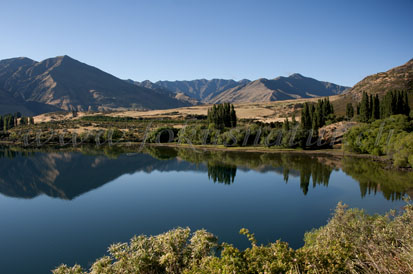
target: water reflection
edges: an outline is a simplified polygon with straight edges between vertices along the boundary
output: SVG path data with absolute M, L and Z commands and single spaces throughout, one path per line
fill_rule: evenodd
M 236 166 L 232 166 L 228 165 L 229 166 L 223 165 L 218 165 L 208 164 L 208 178 L 214 182 L 223 183 L 229 185 L 233 183 L 236 175 L 236 170 L 237 170 Z
M 17 148 L 0 148 L 0 192 L 8 196 L 22 198 L 32 198 L 42 194 L 63 199 L 71 199 L 101 186 L 125 174 L 132 174 L 139 171 L 150 173 L 155 170 L 160 171 L 192 171 L 206 173 L 210 181 L 229 185 L 234 183 L 238 169 L 243 170 L 254 170 L 260 172 L 275 172 L 282 175 L 286 184 L 291 177 L 299 177 L 302 194 L 307 195 L 311 185 L 314 189 L 319 185 L 328 186 L 332 170 L 341 170 L 359 182 L 361 197 L 374 193 L 380 193 L 388 200 L 399 200 L 406 194 L 413 196 L 413 172 L 404 172 L 384 169 L 380 163 L 364 159 L 342 158 L 327 156 L 314 156 L 302 154 L 280 153 L 257 153 L 213 151 L 195 152 L 190 149 L 179 149 L 163 147 L 147 147 L 143 153 L 131 154 L 136 148 L 107 147 L 100 151 L 90 147 L 83 147 L 75 151 L 50 149 L 46 150 L 21 150 Z

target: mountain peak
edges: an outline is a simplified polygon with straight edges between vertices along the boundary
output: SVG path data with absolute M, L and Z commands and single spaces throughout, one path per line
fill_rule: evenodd
M 30 65 L 35 63 L 37 62 L 29 58 L 25 57 L 14 57 L 16 58 L 12 58 L 1 60 L 0 61 L 2 63 L 6 63 L 11 64 L 13 63 L 17 65 Z
M 81 63 L 80 62 L 73 58 L 67 55 L 61 55 L 63 56 L 58 56 L 54 58 L 51 59 L 56 59 L 57 61 L 64 62 L 73 62 L 73 61 L 77 62 Z
M 299 79 L 306 78 L 304 76 L 298 73 L 294 73 L 290 75 L 289 78 L 292 78 Z

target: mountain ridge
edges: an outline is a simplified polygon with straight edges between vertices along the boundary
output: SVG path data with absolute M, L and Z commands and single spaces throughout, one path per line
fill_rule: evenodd
M 350 88 L 324 81 L 319 81 L 313 78 L 306 77 L 298 73 L 295 73 L 287 77 L 281 76 L 271 79 L 261 78 L 243 85 L 228 90 L 210 99 L 210 103 L 216 103 L 229 102 L 233 103 L 250 102 L 263 102 L 283 100 L 320 97 L 341 94 L 347 91 Z
M 214 78 L 209 80 L 205 79 L 200 79 L 180 81 L 162 81 L 152 82 L 147 80 L 140 82 L 120 79 L 96 67 L 85 64 L 66 55 L 46 59 L 39 62 L 26 57 L 19 57 L 0 60 L 0 95 L 2 99 L 0 113 L 19 111 L 27 115 L 32 115 L 50 111 L 65 110 L 91 111 L 163 109 L 182 107 L 195 105 L 228 102 L 236 103 L 245 102 L 265 102 L 303 98 L 310 98 L 340 94 L 346 91 L 347 87 L 328 82 L 318 80 L 295 73 L 287 77 L 281 76 L 272 79 L 260 78 L 253 81 L 246 79 L 239 80 Z
M 11 58 L 0 61 L 0 89 L 9 94 L 9 96 L 23 102 L 36 102 L 42 104 L 50 105 L 63 110 L 77 110 L 81 111 L 92 110 L 108 110 L 120 108 L 151 109 L 164 109 L 176 107 L 188 106 L 189 104 L 151 89 L 131 84 L 97 68 L 86 64 L 65 55 L 46 59 L 38 63 L 28 58 Z

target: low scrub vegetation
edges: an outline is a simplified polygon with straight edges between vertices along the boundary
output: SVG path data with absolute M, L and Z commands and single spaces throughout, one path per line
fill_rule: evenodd
M 413 206 L 409 201 L 403 211 L 398 213 L 392 211 L 384 215 L 368 215 L 363 210 L 351 209 L 340 203 L 336 207 L 334 214 L 326 226 L 306 233 L 304 238 L 305 242 L 304 246 L 296 250 L 289 247 L 287 243 L 278 241 L 264 245 L 258 245 L 254 235 L 246 229 L 241 229 L 240 233 L 246 236 L 251 243 L 251 247 L 244 250 L 240 250 L 229 243 L 219 243 L 217 237 L 204 230 L 198 230 L 192 233 L 189 228 L 178 228 L 156 236 L 146 236 L 142 235 L 133 237 L 129 243 L 117 243 L 109 247 L 107 255 L 97 260 L 88 271 L 77 265 L 70 267 L 66 265 L 62 265 L 52 271 L 55 274 L 84 273 L 202 273 L 413 273 L 413 267 Z
M 95 115 L 91 116 L 84 116 L 80 119 L 84 121 L 103 122 L 101 121 L 108 122 L 125 122 L 138 121 L 138 119 L 131 117 L 117 117 L 101 115 Z
M 362 124 L 351 129 L 344 135 L 344 149 L 348 151 L 360 153 L 367 153 L 375 155 L 388 155 L 393 160 L 395 165 L 399 167 L 413 167 L 413 122 L 405 115 L 393 115 L 388 118 L 377 120 L 370 124 Z

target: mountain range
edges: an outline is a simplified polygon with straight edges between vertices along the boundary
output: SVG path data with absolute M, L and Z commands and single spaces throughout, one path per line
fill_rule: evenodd
M 134 82 L 139 85 L 148 86 L 158 89 L 164 89 L 178 94 L 182 94 L 206 104 L 230 102 L 232 103 L 257 102 L 264 102 L 293 99 L 318 97 L 335 95 L 343 93 L 350 88 L 327 82 L 319 81 L 296 73 L 286 77 L 279 77 L 272 79 L 267 79 L 263 78 L 253 81 L 245 79 L 239 81 L 222 79 L 215 79 L 209 80 L 203 79 L 188 81 L 160 81 L 153 83 L 149 81 L 140 82 Z
M 13 58 L 0 61 L 0 99 L 1 97 L 0 108 L 2 113 L 6 112 L 19 111 L 27 115 L 58 110 L 77 110 L 81 111 L 92 110 L 107 110 L 123 108 L 146 109 L 163 109 L 190 105 L 189 103 L 175 99 L 173 93 L 162 93 L 156 90 L 135 85 L 127 82 L 96 68 L 80 62 L 68 56 L 60 56 L 39 62 L 34 61 L 28 58 Z
M 25 115 L 32 115 L 61 110 L 95 111 L 131 109 L 161 109 L 174 108 L 194 105 L 227 102 L 263 102 L 299 98 L 308 98 L 341 94 L 349 88 L 327 82 L 323 82 L 297 74 L 286 77 L 280 77 L 273 79 L 260 79 L 253 81 L 244 79 L 239 81 L 222 79 L 182 81 L 159 81 L 155 83 L 148 81 L 138 82 L 131 80 L 122 80 L 97 68 L 78 61 L 66 55 L 47 59 L 39 62 L 23 57 L 0 60 L 0 114 L 20 111 Z

